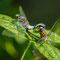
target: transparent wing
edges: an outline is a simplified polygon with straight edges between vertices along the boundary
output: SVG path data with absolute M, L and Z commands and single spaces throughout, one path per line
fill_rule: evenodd
M 23 10 L 22 6 L 19 6 L 19 9 L 20 15 L 25 17 L 26 18 L 27 18 Z
M 50 32 L 48 32 L 48 36 L 51 35 L 51 32 L 54 31 L 55 28 L 58 22 L 58 21 L 57 19 L 50 30 Z
M 58 17 L 57 22 L 53 30 L 53 32 L 58 33 L 56 34 L 60 35 L 60 17 L 59 19 Z

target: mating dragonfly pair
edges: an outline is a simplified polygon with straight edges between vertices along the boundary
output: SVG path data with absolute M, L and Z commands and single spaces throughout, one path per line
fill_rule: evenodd
M 36 26 L 31 26 L 28 21 L 26 17 L 25 14 L 21 6 L 19 6 L 19 11 L 20 11 L 20 14 L 16 14 L 16 21 L 20 22 L 20 24 L 25 28 L 25 30 L 32 38 L 35 39 L 36 41 L 42 41 L 43 39 L 44 41 L 47 40 L 48 36 L 50 36 L 51 35 L 52 30 L 55 26 L 56 25 L 57 21 L 54 24 L 50 31 L 48 34 L 46 33 L 45 26 L 43 23 L 37 24 Z M 29 30 L 33 30 L 36 34 L 32 33 Z M 39 33 L 40 36 L 37 36 L 37 33 Z M 36 31 L 35 29 L 37 29 Z M 39 30 L 37 31 L 37 30 Z M 36 32 L 38 32 L 36 33 Z M 21 16 L 20 16 L 21 15 Z
M 25 17 L 21 16 L 18 14 L 16 15 L 16 19 L 19 23 L 20 21 L 20 24 L 24 27 L 26 31 L 31 37 L 37 41 L 45 40 L 47 40 L 48 35 L 45 30 L 45 25 L 42 23 L 38 24 L 35 26 L 31 26 L 28 21 Z M 30 32 L 29 30 L 32 30 L 33 28 L 33 30 L 37 29 L 39 30 L 34 32 L 41 34 L 39 35 L 42 37 L 39 37 L 36 35 Z M 42 40 L 40 40 L 40 39 L 41 39 Z

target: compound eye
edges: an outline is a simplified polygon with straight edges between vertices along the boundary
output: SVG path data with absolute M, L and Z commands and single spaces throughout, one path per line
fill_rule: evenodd
M 45 28 L 45 25 L 44 24 L 40 24 L 40 28 L 41 27 Z
M 35 25 L 38 27 L 46 28 L 44 27 L 46 26 L 42 23 Z
M 21 14 L 16 14 L 16 17 L 19 17 L 20 15 Z

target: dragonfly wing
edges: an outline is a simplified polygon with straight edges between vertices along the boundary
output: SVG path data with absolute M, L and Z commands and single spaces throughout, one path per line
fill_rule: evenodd
M 58 17 L 57 22 L 54 29 L 52 30 L 59 35 L 60 35 L 60 17 L 59 19 Z
M 27 18 L 22 8 L 22 6 L 19 6 L 19 11 L 21 16 L 25 17 L 27 20 Z
M 48 36 L 52 34 L 51 33 L 54 29 L 56 25 L 58 22 L 58 20 L 56 20 L 52 27 L 48 33 Z
M 24 23 L 23 26 L 26 28 L 30 29 L 34 29 L 34 26 L 32 26 L 28 23 L 30 22 L 28 21 L 26 16 L 22 8 L 22 6 L 19 6 L 20 15 L 24 17 L 23 19 L 22 19 Z

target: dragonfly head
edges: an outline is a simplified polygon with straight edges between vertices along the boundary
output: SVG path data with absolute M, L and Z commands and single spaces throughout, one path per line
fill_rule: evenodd
M 20 14 L 16 14 L 17 19 L 19 16 L 20 18 Z
M 45 25 L 42 23 L 38 24 L 37 23 L 36 27 L 43 28 L 45 28 Z

